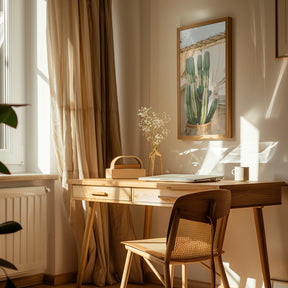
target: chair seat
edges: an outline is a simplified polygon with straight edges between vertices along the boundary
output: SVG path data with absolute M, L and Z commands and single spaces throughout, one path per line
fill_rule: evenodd
M 203 241 L 196 240 L 192 241 L 187 241 L 187 237 L 178 237 L 178 245 L 183 246 L 183 251 L 187 251 L 187 245 L 189 245 L 189 250 L 193 251 L 193 255 L 189 255 L 189 257 L 184 253 L 182 254 L 177 253 L 173 258 L 173 251 L 172 254 L 171 261 L 176 262 L 180 261 L 191 262 L 206 261 L 204 260 L 210 259 L 211 255 L 211 245 Z M 127 247 L 125 249 L 134 248 L 134 253 L 138 254 L 135 250 L 139 250 L 139 255 L 143 255 L 143 253 L 150 255 L 159 259 L 160 260 L 164 261 L 166 250 L 166 238 L 149 238 L 151 239 L 146 239 L 127 241 L 121 243 Z M 215 248 L 214 250 L 214 256 L 219 255 Z
M 166 251 L 166 238 L 149 238 L 151 239 L 146 239 L 136 240 L 121 242 L 123 244 L 129 249 L 129 247 L 131 247 L 138 250 L 151 255 L 162 260 L 164 260 L 164 256 Z

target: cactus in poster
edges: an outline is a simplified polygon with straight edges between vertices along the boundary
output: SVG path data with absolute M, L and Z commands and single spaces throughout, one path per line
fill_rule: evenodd
M 189 124 L 195 125 L 199 125 L 209 123 L 213 117 L 217 107 L 218 101 L 217 97 L 214 99 L 209 107 L 209 99 L 212 93 L 209 89 L 209 83 L 210 61 L 210 54 L 207 50 L 204 55 L 204 58 L 202 62 L 202 55 L 199 55 L 197 59 L 197 70 L 198 74 L 196 76 L 194 58 L 192 57 L 186 59 L 186 65 L 185 70 L 188 84 L 186 88 L 185 94 L 186 100 L 186 113 L 187 119 Z

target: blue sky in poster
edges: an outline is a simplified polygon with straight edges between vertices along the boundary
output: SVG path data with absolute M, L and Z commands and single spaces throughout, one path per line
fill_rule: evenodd
M 225 32 L 225 21 L 221 22 L 220 22 L 193 28 L 180 31 L 180 49 L 181 49 L 196 43 L 200 41 L 208 38 L 214 35 L 216 35 L 220 33 Z

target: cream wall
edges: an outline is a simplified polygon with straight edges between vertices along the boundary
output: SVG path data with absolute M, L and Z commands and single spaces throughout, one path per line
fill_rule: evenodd
M 170 126 L 171 132 L 167 139 L 161 144 L 160 149 L 164 159 L 164 171 L 172 173 L 223 173 L 227 179 L 232 178 L 231 169 L 239 163 L 250 166 L 251 178 L 255 180 L 288 180 L 287 165 L 288 157 L 286 125 L 288 118 L 286 107 L 288 103 L 287 59 L 275 59 L 275 12 L 274 1 L 264 0 L 204 0 L 113 0 L 113 13 L 118 93 L 120 103 L 121 125 L 124 154 L 135 154 L 141 156 L 147 168 L 147 160 L 150 148 L 139 132 L 136 113 L 140 106 L 150 106 L 157 112 L 165 111 L 173 117 Z M 227 16 L 232 17 L 233 51 L 232 63 L 233 93 L 233 139 L 225 141 L 201 141 L 177 140 L 177 133 L 176 28 L 182 26 Z M 230 268 L 226 268 L 233 287 L 263 287 L 252 211 L 248 209 L 232 211 L 228 227 L 227 236 L 224 246 L 225 251 L 224 260 Z M 288 215 L 286 193 L 284 193 L 283 206 L 266 207 L 264 211 L 271 276 L 275 279 L 288 280 L 288 227 L 285 221 Z M 154 208 L 152 236 L 163 236 L 165 232 L 170 210 Z M 133 207 L 132 211 L 135 221 L 136 233 L 141 237 L 143 214 L 143 207 Z M 189 272 L 189 278 L 208 282 L 210 274 L 194 265 Z

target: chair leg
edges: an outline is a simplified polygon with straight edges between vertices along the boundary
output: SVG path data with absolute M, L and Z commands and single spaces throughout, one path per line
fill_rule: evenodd
M 216 257 L 218 262 L 220 273 L 222 280 L 224 288 L 230 288 L 226 273 L 224 267 L 221 255 L 220 255 Z
M 187 288 L 188 283 L 187 280 L 187 264 L 182 264 L 182 288 Z
M 216 288 L 215 283 L 215 275 L 214 271 L 216 271 L 212 269 L 210 270 L 211 274 L 211 286 L 212 288 Z
M 171 284 L 170 275 L 169 263 L 165 263 L 164 266 L 164 276 L 165 288 L 171 288 Z M 121 286 L 120 288 L 122 288 Z
M 171 287 L 173 287 L 174 277 L 174 265 L 170 264 L 169 266 L 170 270 L 170 275 Z
M 128 279 L 131 267 L 133 253 L 129 250 L 127 252 L 126 261 L 125 259 L 125 264 L 122 277 L 120 288 L 126 288 L 127 286 Z

